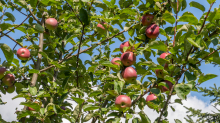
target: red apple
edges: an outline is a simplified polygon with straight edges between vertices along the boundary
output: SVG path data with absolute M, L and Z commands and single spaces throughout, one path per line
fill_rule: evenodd
M 120 50 L 123 54 L 124 53 L 123 50 L 124 47 L 128 47 L 131 46 L 128 40 L 127 42 L 123 42 L 120 46 Z M 134 46 L 132 47 L 127 49 L 125 52 L 132 51 L 134 50 Z
M 115 106 L 119 108 L 120 109 L 125 109 L 127 107 L 131 107 L 131 102 L 132 104 L 130 97 L 129 97 L 125 95 L 120 95 L 116 98 L 115 102 Z
M 158 37 L 159 33 L 159 26 L 155 24 L 153 24 L 149 25 L 146 29 L 146 34 L 148 38 L 154 39 Z
M 54 18 L 48 18 L 47 20 L 46 18 L 45 24 L 46 28 L 50 30 L 55 30 L 57 28 L 58 24 L 57 20 Z
M 97 27 L 103 30 L 105 30 L 105 27 L 102 25 L 106 25 L 108 28 L 107 23 L 103 22 L 102 22 L 98 24 Z
M 21 48 L 17 50 L 17 56 L 20 60 L 25 61 L 29 59 L 30 57 L 30 51 L 27 49 L 25 48 Z
M 14 75 L 11 74 L 7 74 L 7 76 L 6 74 L 2 80 L 3 84 L 8 86 L 12 86 L 15 80 L 15 79 Z
M 121 61 L 124 66 L 129 66 L 133 65 L 136 61 L 136 57 L 133 52 L 128 51 L 128 52 L 123 53 L 121 56 Z
M 15 86 L 11 85 L 13 86 L 9 86 L 6 88 L 4 89 L 9 93 L 13 93 L 15 90 Z
M 8 71 L 5 69 L 7 68 L 2 68 L 4 67 L 0 68 L 0 78 L 1 80 L 4 76 L 4 72 Z
M 142 17 L 142 24 L 143 26 L 147 26 L 151 24 L 153 22 L 154 16 L 155 15 L 149 14 L 144 14 Z
M 169 53 L 162 53 L 160 56 L 160 58 L 165 59 L 166 57 L 167 56 L 171 54 Z
M 166 86 L 159 87 L 162 93 L 168 91 L 170 91 L 173 85 L 170 81 L 166 80 L 163 80 L 165 81 L 161 81 L 167 83 L 169 87 L 170 88 L 164 87 Z
M 30 111 L 34 111 L 36 110 L 30 107 L 28 107 L 28 110 Z M 39 104 L 40 103 L 36 101 L 33 103 L 35 103 Z
M 156 75 L 159 79 L 160 78 L 164 78 L 163 70 L 161 70 L 157 69 L 156 71 L 155 69 Z
M 152 102 L 149 102 L 158 98 L 157 97 L 155 94 L 151 94 L 149 95 L 148 95 L 146 99 L 146 103 L 148 106 L 148 107 L 153 109 Z
M 135 69 L 132 67 L 126 67 L 124 71 L 122 72 L 122 76 L 123 78 L 126 82 L 131 83 L 135 81 L 137 77 L 137 73 Z
M 119 58 L 113 58 L 111 61 L 111 63 L 116 65 L 120 66 L 120 64 L 114 61 L 121 61 L 121 59 Z

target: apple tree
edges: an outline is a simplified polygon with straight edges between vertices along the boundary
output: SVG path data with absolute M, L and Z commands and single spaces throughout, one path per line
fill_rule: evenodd
M 0 10 L 2 13 L 0 19 L 0 38 L 8 38 L 11 42 L 1 40 L 0 47 L 3 53 L 0 71 L 0 88 L 1 94 L 11 93 L 15 92 L 16 96 L 12 99 L 23 98 L 27 101 L 19 103 L 25 108 L 16 111 L 18 121 L 23 123 L 36 122 L 62 122 L 63 117 L 73 123 L 84 122 L 94 122 L 117 123 L 122 122 L 122 117 L 127 121 L 146 123 L 154 122 L 158 123 L 162 122 L 164 123 L 169 122 L 167 118 L 168 112 L 167 110 L 169 106 L 174 110 L 169 101 L 174 94 L 180 98 L 175 100 L 175 103 L 181 103 L 191 91 L 199 91 L 199 85 L 218 76 L 214 74 L 204 74 L 200 67 L 202 61 L 203 63 L 220 65 L 219 48 L 219 43 L 220 9 L 216 8 L 211 12 L 212 7 L 216 0 L 206 0 L 210 7 L 206 8 L 201 4 L 195 1 L 177 0 L 107 0 L 100 1 L 93 0 L 0 0 Z M 147 106 L 158 113 L 158 118 L 152 122 L 142 109 Z M 204 12 L 199 19 L 193 13 L 184 11 L 187 6 L 194 7 Z M 17 32 L 23 33 L 16 39 L 14 38 Z M 1 106 L 8 101 L 0 99 Z M 174 122 L 182 122 L 177 117 Z M 135 112 L 136 107 L 140 109 L 140 112 Z M 77 105 L 75 106 L 69 101 L 74 101 Z M 13 42 L 15 46 L 10 46 Z M 156 57 L 156 62 L 152 59 Z M 148 94 L 147 98 L 143 97 Z

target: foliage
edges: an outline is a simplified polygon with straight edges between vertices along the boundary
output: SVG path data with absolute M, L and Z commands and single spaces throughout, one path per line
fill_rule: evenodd
M 216 8 L 212 11 L 210 11 L 215 0 L 207 0 L 210 5 L 208 11 L 204 6 L 197 2 L 191 2 L 189 3 L 185 0 L 148 0 L 144 1 L 140 0 L 104 0 L 102 1 L 94 0 L 0 0 L 0 10 L 2 13 L 0 24 L 0 37 L 6 37 L 15 42 L 15 48 L 9 46 L 8 42 L 1 42 L 0 47 L 4 54 L 1 58 L 5 58 L 1 65 L 8 69 L 7 74 L 12 73 L 16 78 L 15 86 L 17 95 L 12 99 L 21 98 L 25 98 L 27 102 L 21 102 L 20 105 L 24 105 L 24 110 L 16 111 L 19 122 L 61 122 L 63 117 L 73 123 L 90 121 L 95 123 L 96 121 L 110 123 L 110 122 L 119 123 L 122 117 L 126 118 L 126 122 L 131 119 L 133 123 L 140 122 L 151 122 L 147 115 L 142 111 L 146 103 L 143 96 L 149 93 L 154 93 L 158 98 L 151 102 L 153 109 L 158 112 L 158 117 L 154 122 L 169 122 L 166 118 L 168 114 L 167 109 L 170 97 L 176 93 L 180 99 L 186 99 L 187 95 L 192 91 L 197 91 L 198 87 L 195 86 L 218 76 L 213 74 L 204 74 L 200 69 L 202 60 L 210 64 L 220 64 L 219 49 L 219 43 L 220 9 Z M 132 83 L 128 83 L 120 76 L 125 67 L 121 64 L 120 68 L 110 62 L 112 58 L 121 56 L 119 48 L 112 48 L 113 45 L 119 46 L 126 38 L 124 34 L 128 32 L 130 45 L 135 47 L 134 51 L 138 59 L 134 65 L 139 78 Z M 150 39 L 145 34 L 146 26 L 142 26 L 140 19 L 146 12 L 154 15 L 153 22 L 160 26 L 160 37 L 164 38 Z M 122 111 L 115 107 L 114 101 L 117 96 L 122 94 L 129 96 L 132 101 L 132 107 L 126 109 Z M 27 61 L 21 61 L 22 65 L 15 55 L 17 46 L 28 48 L 31 53 L 31 58 Z M 170 91 L 163 93 L 155 86 L 164 80 L 168 80 L 174 85 Z M 44 20 L 50 17 L 58 20 L 58 26 L 56 30 L 47 30 L 44 25 Z M 197 18 L 190 12 L 185 12 L 181 15 L 177 13 L 184 11 L 187 5 L 194 7 L 204 12 L 201 18 Z M 172 54 L 165 59 L 157 58 L 158 63 L 154 63 L 151 58 L 157 57 L 164 52 L 169 52 Z M 21 23 L 16 24 L 15 12 L 23 16 Z M 10 34 L 16 33 L 18 30 L 24 34 L 15 40 Z M 157 69 L 162 70 L 164 77 L 159 78 L 154 74 Z M 136 105 L 142 110 L 137 113 L 141 118 L 134 117 Z M 107 25 L 103 24 L 105 31 L 97 27 L 97 23 L 107 22 Z M 1 81 L 0 91 L 4 94 L 6 94 Z M 77 104 L 74 108 L 69 100 L 75 101 Z M 168 69 L 164 69 L 164 63 L 168 64 Z M 90 60 L 84 60 L 81 55 L 85 56 Z M 27 110 L 27 107 L 33 108 L 34 111 Z M 164 82 L 159 85 L 167 86 Z M 65 111 L 60 107 L 66 106 Z M 116 72 L 111 71 L 112 68 L 116 70 Z M 174 122 L 182 122 L 177 119 Z M 4 100 L 0 100 L 2 105 Z M 181 101 L 176 101 L 176 103 L 181 103 Z M 181 80 L 182 75 L 185 79 Z

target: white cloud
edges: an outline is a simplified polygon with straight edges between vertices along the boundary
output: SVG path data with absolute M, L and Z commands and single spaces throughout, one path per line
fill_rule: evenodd
M 18 110 L 20 110 L 24 107 L 23 106 L 18 104 L 21 104 L 19 103 L 26 100 L 22 98 L 18 98 L 14 100 L 10 99 L 12 98 L 16 95 L 15 91 L 14 93 L 5 95 L 1 94 L 2 96 L 2 100 L 8 104 L 4 105 L 0 105 L 0 114 L 1 114 L 3 119 L 9 122 L 16 120 L 16 117 L 15 110 L 17 106 Z M 182 101 L 183 103 L 186 107 L 192 107 L 196 109 L 202 109 L 202 112 L 209 112 L 216 111 L 217 113 L 217 110 L 212 106 L 213 104 L 206 103 L 194 96 L 189 95 L 187 100 Z M 175 109 L 177 111 L 173 112 L 171 108 L 168 109 L 168 118 L 170 123 L 174 123 L 174 119 L 178 119 L 182 121 L 183 123 L 187 123 L 186 122 L 184 118 L 185 117 L 187 113 L 185 112 L 187 111 L 183 106 L 183 105 L 176 103 L 172 104 L 171 104 Z M 151 120 L 152 123 L 159 115 L 157 112 L 151 109 L 150 109 L 146 106 L 145 105 L 144 111 L 148 116 Z M 171 99 L 171 102 L 174 102 L 175 99 L 178 98 L 175 94 Z M 76 104 L 74 101 L 71 101 L 67 100 L 72 103 L 73 108 L 75 108 Z M 68 120 L 64 119 L 63 118 L 63 123 L 70 123 Z M 137 107 L 135 112 L 136 112 L 140 111 Z M 121 119 L 121 123 L 122 121 L 124 123 L 125 119 Z M 133 122 L 130 120 L 129 120 L 129 123 Z M 137 117 L 137 115 L 134 115 L 134 117 Z M 91 120 L 87 122 L 90 123 L 91 121 Z M 146 98 L 147 95 L 143 97 Z M 220 108 L 220 106 L 217 107 Z M 194 120 L 195 122 L 195 117 Z

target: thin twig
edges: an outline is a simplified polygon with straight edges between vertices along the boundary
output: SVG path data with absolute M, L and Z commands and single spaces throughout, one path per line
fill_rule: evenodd
M 196 63 L 195 64 L 201 63 L 200 62 L 208 57 L 220 49 L 220 48 L 219 48 L 215 50 L 211 53 L 206 56 Z
M 27 7 L 28 10 L 33 17 L 35 21 L 36 19 L 37 23 L 41 25 L 41 23 L 34 14 L 28 6 L 28 4 L 24 1 L 26 3 Z
M 20 43 L 8 35 L 6 34 L 4 34 L 4 35 L 12 40 L 17 44 L 22 47 L 23 47 Z
M 0 25 L 5 14 L 6 8 L 5 9 L 3 12 L 2 19 L 1 17 L 0 23 Z
M 178 21 L 177 20 L 179 7 L 179 0 L 177 0 L 177 7 L 176 20 L 174 32 L 174 38 L 173 43 L 173 47 L 175 47 L 175 43 L 176 31 Z
M 12 3 L 11 0 L 9 0 L 9 1 L 15 9 L 21 13 L 22 14 L 26 16 L 28 15 L 24 13 L 19 10 L 17 6 Z

